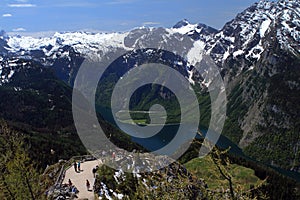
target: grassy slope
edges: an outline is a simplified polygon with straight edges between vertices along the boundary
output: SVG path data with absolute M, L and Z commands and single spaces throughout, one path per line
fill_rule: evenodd
M 217 168 L 211 159 L 208 156 L 204 158 L 196 158 L 191 160 L 185 164 L 185 166 L 188 170 L 199 178 L 203 178 L 206 182 L 209 188 L 211 189 L 215 189 L 219 188 L 220 190 L 220 186 L 222 186 L 226 189 L 228 189 L 228 183 L 220 174 Z M 260 179 L 254 175 L 254 170 L 235 164 L 231 164 L 228 168 L 229 173 L 232 175 L 233 179 L 233 184 L 236 185 L 242 185 L 245 189 L 249 189 L 251 184 L 252 185 L 256 185 L 259 181 Z

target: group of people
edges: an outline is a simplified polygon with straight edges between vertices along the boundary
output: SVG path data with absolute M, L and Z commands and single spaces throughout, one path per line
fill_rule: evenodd
M 81 170 L 81 163 L 79 160 L 77 163 L 75 160 L 73 164 L 75 172 L 78 172 L 78 174 Z M 88 180 L 86 180 L 86 185 L 88 192 L 90 189 L 90 184 Z M 69 180 L 69 185 L 72 186 L 72 183 L 70 179 Z M 94 170 L 93 168 L 93 172 L 94 174 Z M 94 176 L 95 178 L 95 175 Z
M 88 180 L 86 180 L 86 186 L 88 191 L 90 191 L 90 184 Z M 68 183 L 69 187 L 72 187 L 73 184 L 72 183 L 70 179 L 69 178 Z
M 79 160 L 77 163 L 75 160 L 73 164 L 75 172 L 79 173 L 81 170 L 81 163 Z M 94 178 L 96 177 L 96 173 L 98 169 L 98 166 L 96 166 L 96 167 L 92 169 L 92 171 Z M 86 186 L 88 191 L 90 191 L 90 184 L 89 180 L 86 180 Z M 72 183 L 70 179 L 68 180 L 69 186 L 72 186 Z
M 73 165 L 76 173 L 77 171 L 79 173 L 81 170 L 80 166 L 81 164 L 79 160 L 76 164 L 76 161 L 74 161 Z

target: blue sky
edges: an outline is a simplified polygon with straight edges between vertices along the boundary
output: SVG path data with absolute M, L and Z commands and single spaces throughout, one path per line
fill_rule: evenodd
M 187 19 L 192 23 L 196 23 L 200 22 L 219 29 L 228 21 L 234 18 L 237 14 L 258 0 L 162 0 L 71 0 L 0 0 L 0 28 L 8 32 L 31 32 L 64 31 L 92 30 L 109 31 L 124 31 L 141 26 L 156 26 L 171 27 L 182 19 Z

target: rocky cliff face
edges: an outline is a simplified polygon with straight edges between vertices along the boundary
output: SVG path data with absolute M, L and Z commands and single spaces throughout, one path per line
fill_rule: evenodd
M 98 175 L 95 182 L 94 191 L 100 198 L 107 199 L 127 199 L 125 198 L 134 199 L 138 198 L 157 199 L 157 198 L 164 199 L 174 198 L 177 199 L 206 199 L 207 192 L 206 189 L 207 186 L 203 180 L 200 180 L 188 172 L 186 168 L 178 163 L 174 163 L 169 166 L 156 171 L 147 173 L 127 173 L 121 170 L 115 170 L 103 165 L 98 170 Z
M 299 66 L 300 50 L 299 42 L 300 42 L 299 32 L 300 28 L 299 11 L 299 1 L 280 1 L 276 2 L 268 1 L 262 1 L 249 8 L 239 15 L 232 21 L 226 24 L 213 40 L 212 48 L 208 48 L 211 54 L 223 69 L 225 80 L 227 80 L 229 96 L 228 122 L 231 127 L 236 127 L 230 132 L 226 129 L 224 133 L 236 141 L 240 146 L 245 148 L 248 154 L 266 162 L 281 166 L 287 166 L 291 169 L 298 169 L 299 159 L 298 151 L 299 141 L 298 137 L 299 131 L 299 115 L 296 110 L 300 111 L 296 101 L 299 97 L 300 70 Z M 219 39 L 218 35 L 226 36 Z

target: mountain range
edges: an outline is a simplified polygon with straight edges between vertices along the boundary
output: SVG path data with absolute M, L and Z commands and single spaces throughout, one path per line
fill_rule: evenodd
M 225 83 L 228 100 L 226 121 L 222 134 L 227 137 L 242 148 L 246 155 L 268 164 L 300 172 L 300 156 L 299 152 L 300 142 L 300 105 L 300 2 L 296 0 L 282 0 L 276 1 L 262 0 L 240 13 L 220 30 L 215 29 L 204 24 L 191 24 L 186 19 L 179 22 L 171 28 L 150 28 L 142 27 L 127 32 L 117 33 L 98 33 L 76 32 L 57 33 L 49 37 L 35 38 L 26 36 L 9 36 L 4 31 L 0 31 L 0 93 L 2 101 L 0 105 L 1 117 L 14 122 L 31 125 L 40 129 L 45 127 L 57 130 L 71 125 L 73 120 L 61 120 L 70 110 L 69 97 L 64 102 L 59 99 L 69 95 L 79 68 L 86 57 L 95 60 L 102 56 L 111 53 L 133 51 L 137 49 L 149 48 L 153 43 L 158 47 L 168 47 L 185 52 L 187 56 L 182 60 L 172 57 L 159 56 L 163 63 L 169 63 L 183 74 L 191 84 L 199 84 L 203 92 L 200 99 L 205 104 L 209 104 L 208 93 L 204 91 L 210 83 L 205 78 L 205 72 L 198 75 L 193 67 L 195 63 L 200 62 L 204 55 L 209 55 L 218 67 Z M 149 60 L 149 51 L 139 54 L 132 54 L 130 59 L 123 58 L 123 64 L 113 68 L 122 72 Z M 98 104 L 106 106 L 108 102 L 101 95 L 97 100 Z M 157 95 L 164 98 L 168 92 L 164 92 Z M 112 74 L 107 76 L 106 80 L 112 80 Z M 182 43 L 186 39 L 183 46 L 175 46 Z M 204 113 L 208 112 L 209 108 L 204 108 Z M 18 95 L 21 100 L 16 100 Z M 38 106 L 33 104 L 39 102 Z M 42 111 L 42 116 L 38 115 Z

